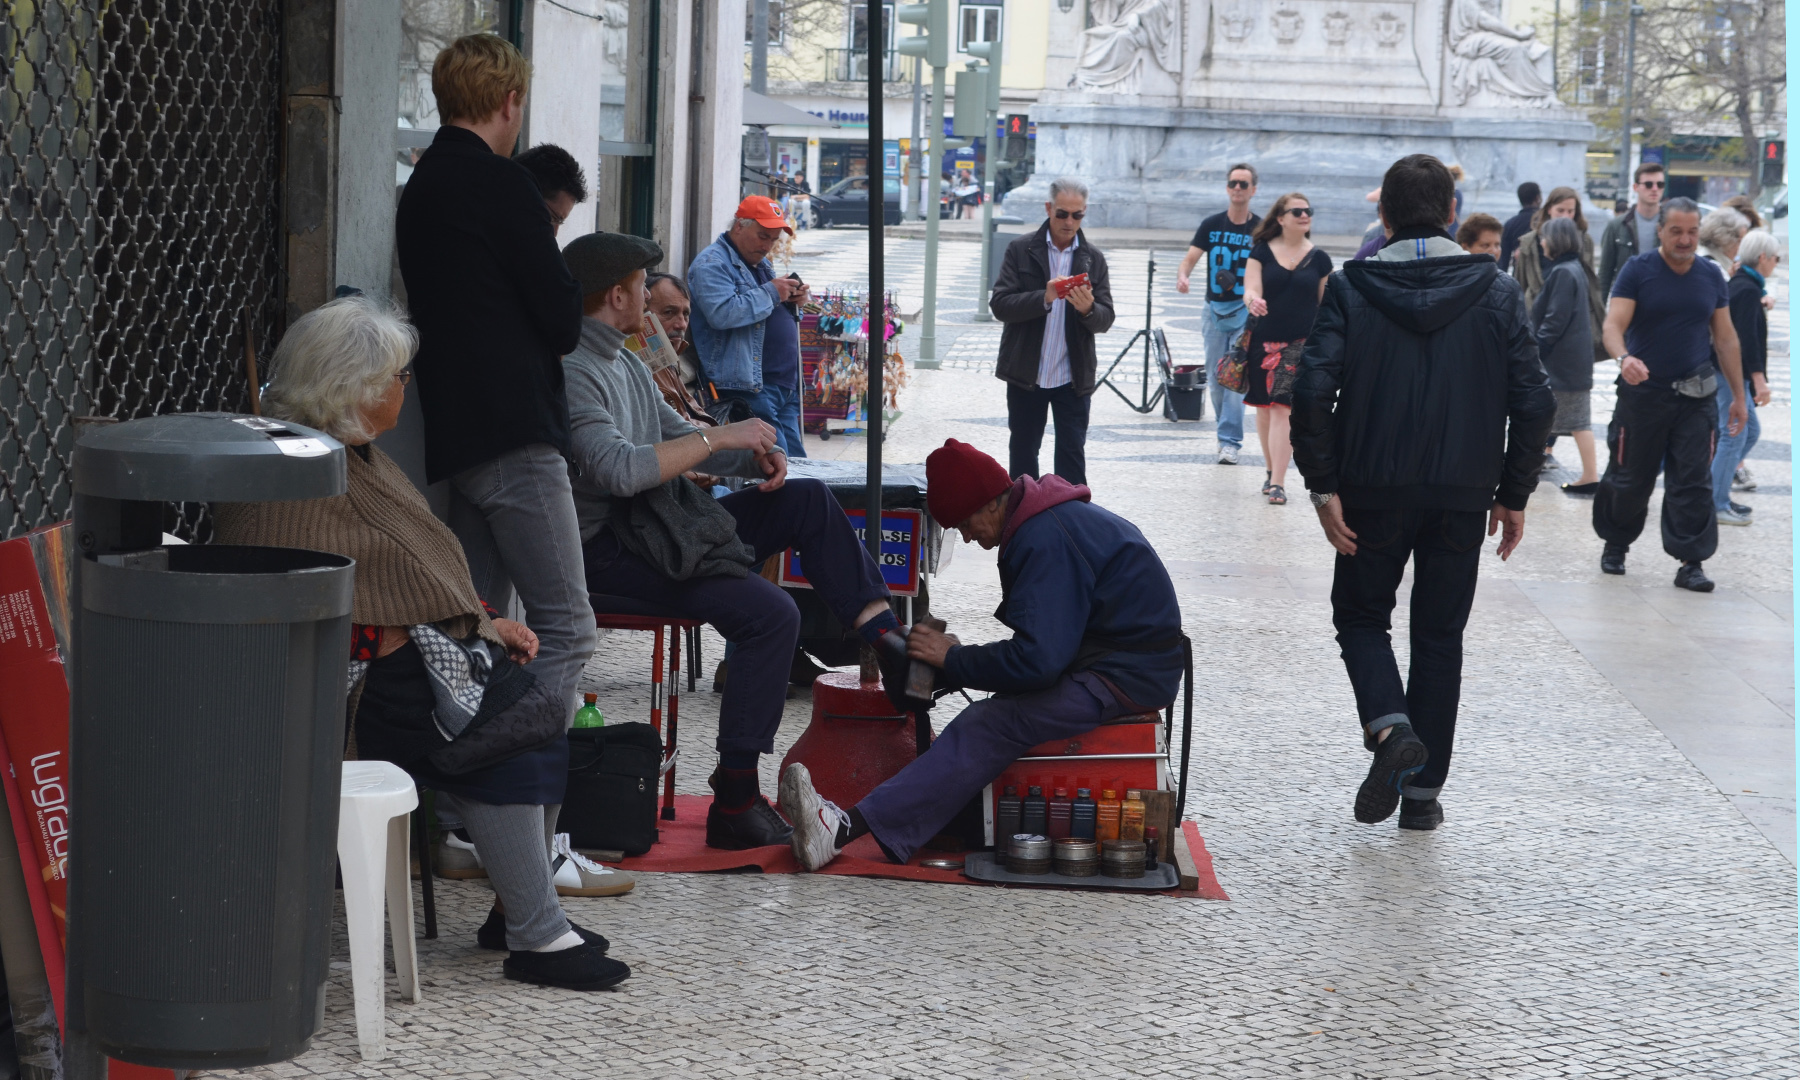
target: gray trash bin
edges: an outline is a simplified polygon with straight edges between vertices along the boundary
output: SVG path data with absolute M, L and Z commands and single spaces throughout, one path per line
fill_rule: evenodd
M 92 1045 L 123 1061 L 173 1068 L 243 1067 L 289 1059 L 304 1051 L 322 1020 L 328 958 L 353 572 L 352 559 L 317 551 L 213 545 L 162 545 L 166 502 L 296 500 L 342 494 L 346 484 L 343 446 L 317 431 L 255 417 L 185 413 L 88 429 L 78 438 L 74 460 L 74 533 L 79 549 L 73 683 L 69 978 L 70 1021 Z

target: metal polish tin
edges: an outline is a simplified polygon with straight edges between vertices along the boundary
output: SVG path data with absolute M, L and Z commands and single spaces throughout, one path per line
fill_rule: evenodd
M 1100 871 L 1103 876 L 1125 879 L 1142 878 L 1145 874 L 1145 849 L 1143 840 L 1122 840 L 1105 843 L 1100 860 Z
M 1050 873 L 1052 860 L 1052 845 L 1049 839 L 1041 835 L 1021 833 L 1013 836 L 1010 850 L 1005 857 L 1005 868 L 1012 873 L 1030 875 Z
M 1064 838 L 1055 841 L 1053 855 L 1054 869 L 1059 874 L 1072 877 L 1095 876 L 1099 871 L 1099 851 L 1096 841 L 1076 838 Z

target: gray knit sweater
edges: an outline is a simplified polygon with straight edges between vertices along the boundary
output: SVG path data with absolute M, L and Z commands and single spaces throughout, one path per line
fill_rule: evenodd
M 571 433 L 571 480 L 583 541 L 589 540 L 600 530 L 610 511 L 609 497 L 631 497 L 660 484 L 655 444 L 691 435 L 697 429 L 670 408 L 640 360 L 622 349 L 624 335 L 611 326 L 592 318 L 583 318 L 580 345 L 563 360 Z M 717 452 L 695 468 L 712 475 L 762 477 L 751 452 L 744 450 Z

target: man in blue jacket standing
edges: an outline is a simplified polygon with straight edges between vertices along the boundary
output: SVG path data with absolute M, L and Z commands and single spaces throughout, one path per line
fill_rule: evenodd
M 903 864 L 989 783 L 1030 748 L 1050 740 L 1076 737 L 1114 719 L 1159 710 L 1173 702 L 1184 662 L 1180 612 L 1170 577 L 1152 547 L 1135 525 L 1089 502 L 1089 489 L 1056 476 L 1011 478 L 995 458 L 951 439 L 927 458 L 928 500 L 932 517 L 986 549 L 998 548 L 1003 601 L 997 617 L 1015 632 L 1009 640 L 971 646 L 919 624 L 909 629 L 908 654 L 941 670 L 940 683 L 993 693 L 962 711 L 919 758 L 846 811 L 818 796 L 804 764 L 789 765 L 781 780 L 779 805 L 795 829 L 791 844 L 803 869 L 818 870 L 854 839 L 871 832 L 889 858 Z
M 807 287 L 796 276 L 776 277 L 767 256 L 783 232 L 793 233 L 774 199 L 750 195 L 739 204 L 731 228 L 695 257 L 687 277 L 692 302 L 691 332 L 704 379 L 720 398 L 743 399 L 753 414 L 775 428 L 779 446 L 789 458 L 805 457 L 802 430 L 802 405 L 800 383 L 799 307 L 810 298 Z

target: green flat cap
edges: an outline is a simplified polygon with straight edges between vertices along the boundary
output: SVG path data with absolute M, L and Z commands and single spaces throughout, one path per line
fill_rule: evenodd
M 613 232 L 596 232 L 579 237 L 564 248 L 563 253 L 567 266 L 579 284 L 584 297 L 603 291 L 617 284 L 637 271 L 653 268 L 663 260 L 663 249 L 654 241 L 629 234 Z

